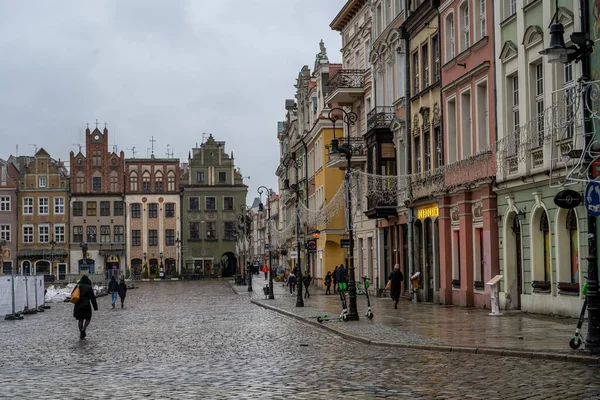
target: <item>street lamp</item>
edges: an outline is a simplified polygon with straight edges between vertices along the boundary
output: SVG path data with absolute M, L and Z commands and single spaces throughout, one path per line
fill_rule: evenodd
M 243 250 L 244 258 L 245 272 L 248 276 L 248 287 L 247 291 L 252 293 L 252 271 L 247 271 L 247 247 L 246 243 L 247 239 L 247 216 L 248 210 L 246 205 L 241 205 L 240 210 L 242 214 L 238 216 L 241 218 L 241 222 L 243 231 Z
M 579 0 L 581 26 L 582 32 L 574 32 L 570 37 L 574 45 L 567 48 L 563 37 L 564 29 L 558 21 L 558 0 L 556 0 L 556 20 L 551 26 L 549 47 L 539 53 L 548 56 L 549 63 L 561 63 L 582 62 L 582 82 L 589 82 L 591 75 L 590 55 L 594 50 L 594 42 L 589 39 L 589 19 L 588 0 Z M 600 294 L 598 290 L 598 284 L 596 224 L 596 218 L 588 213 L 587 217 L 588 233 L 588 291 L 586 296 L 588 313 L 588 330 L 585 347 L 591 354 L 600 353 Z M 594 140 L 592 121 L 590 113 L 591 97 L 590 89 L 582 90 L 584 130 L 584 161 L 583 169 L 589 173 L 592 158 L 589 150 Z
M 54 264 L 53 260 L 54 254 L 54 248 L 56 244 L 56 242 L 53 237 L 53 239 L 49 243 L 51 246 L 51 269 L 50 273 L 52 276 L 54 269 Z M 58 273 L 58 269 L 57 271 L 56 277 L 57 279 L 59 278 Z
M 346 182 L 347 204 L 347 226 L 350 244 L 349 253 L 348 283 L 349 303 L 349 307 L 347 317 L 347 321 L 359 320 L 357 308 L 357 296 L 354 265 L 354 244 L 352 214 L 352 205 L 350 185 L 352 148 L 350 142 L 350 128 L 358 119 L 357 113 L 352 112 L 348 112 L 341 108 L 337 107 L 330 110 L 328 114 L 328 118 L 333 124 L 333 129 L 334 137 L 331 142 L 331 153 L 339 152 L 346 155 L 347 161 L 347 167 L 345 177 Z M 336 122 L 341 119 L 346 125 L 346 135 L 347 133 L 346 143 L 339 147 L 339 140 L 335 136 Z
M 297 294 L 296 307 L 304 307 L 302 292 L 302 276 L 301 263 L 300 226 L 300 215 L 299 210 L 301 187 L 296 183 L 291 185 L 289 183 L 289 179 L 285 178 L 283 190 L 290 190 L 295 193 L 296 211 L 296 239 L 297 261 Z M 282 164 L 287 168 L 291 167 L 295 169 L 295 179 L 297 183 L 299 181 L 299 168 L 302 168 L 303 164 L 301 160 L 295 158 L 295 153 L 292 153 L 282 160 Z
M 159 274 L 159 275 L 161 279 L 164 277 L 164 271 L 163 260 L 164 254 L 165 253 L 161 252 L 159 254 L 160 259 Z
M 264 207 L 262 203 L 262 198 L 263 188 L 266 192 L 267 196 L 267 228 L 268 242 L 269 250 L 268 248 L 269 256 L 269 299 L 274 299 L 273 286 L 273 280 L 272 257 L 272 253 L 271 246 L 272 248 L 271 237 L 271 227 L 270 223 L 271 215 L 271 210 L 270 206 L 271 202 L 271 198 L 273 194 L 273 190 L 269 189 L 264 186 L 259 186 L 257 190 L 259 194 L 260 201 L 259 206 L 259 211 L 263 211 Z
M 176 243 L 178 259 L 177 266 L 177 273 L 178 279 L 181 275 L 181 264 L 182 260 L 181 249 L 181 240 L 178 233 L 175 241 Z

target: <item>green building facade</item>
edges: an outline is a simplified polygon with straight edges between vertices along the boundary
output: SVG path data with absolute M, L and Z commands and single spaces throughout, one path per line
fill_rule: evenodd
M 246 205 L 247 186 L 243 182 L 242 174 L 235 166 L 233 152 L 229 156 L 225 150 L 225 142 L 216 141 L 211 134 L 206 141 L 190 153 L 187 167 L 182 178 L 182 236 L 181 247 L 184 275 L 209 276 L 231 276 L 235 274 L 237 266 L 235 233 L 236 229 L 236 220 L 241 213 L 240 209 Z

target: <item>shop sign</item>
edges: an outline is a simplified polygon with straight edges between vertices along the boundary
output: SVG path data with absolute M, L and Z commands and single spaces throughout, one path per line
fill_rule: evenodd
M 431 204 L 423 206 L 417 208 L 417 211 L 418 219 L 434 218 L 439 216 L 439 209 L 437 205 L 438 204 Z

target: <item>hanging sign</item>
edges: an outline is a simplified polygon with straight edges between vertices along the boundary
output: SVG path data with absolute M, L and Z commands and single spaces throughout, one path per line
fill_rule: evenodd
M 581 194 L 573 190 L 563 190 L 556 194 L 554 198 L 554 202 L 558 207 L 566 209 L 571 209 L 576 207 L 581 204 Z
M 343 248 L 350 248 L 350 239 L 341 239 L 340 242 L 340 247 Z
M 307 239 L 306 247 L 309 253 L 316 253 L 317 251 L 317 243 L 316 239 L 309 239 L 308 241 Z
M 585 192 L 585 204 L 589 214 L 595 217 L 600 217 L 600 183 L 595 181 L 588 182 Z
M 417 211 L 418 219 L 422 219 L 438 217 L 439 215 L 439 209 L 437 205 L 438 204 L 430 204 L 428 205 L 422 206 L 417 208 Z

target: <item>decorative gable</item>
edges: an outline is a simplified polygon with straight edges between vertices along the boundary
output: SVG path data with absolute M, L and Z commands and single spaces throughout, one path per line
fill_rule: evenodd
M 518 46 L 513 42 L 509 40 L 504 43 L 504 44 L 501 51 L 499 59 L 503 62 L 506 62 L 513 58 L 517 56 L 518 52 Z
M 532 25 L 527 28 L 524 35 L 522 44 L 527 48 L 529 48 L 543 40 L 543 31 L 541 27 L 536 25 Z

